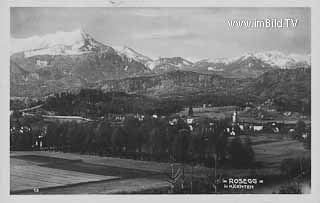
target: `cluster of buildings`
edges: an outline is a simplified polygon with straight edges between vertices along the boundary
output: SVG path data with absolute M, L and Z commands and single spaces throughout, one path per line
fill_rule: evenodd
M 294 134 L 295 129 L 297 121 L 283 121 L 281 122 L 273 120 L 242 120 L 241 122 L 238 116 L 238 112 L 234 110 L 230 118 L 226 119 L 227 123 L 225 126 L 225 132 L 230 136 L 237 136 L 243 134 L 253 134 L 261 132 L 265 133 Z M 169 117 L 164 116 L 160 116 L 156 114 L 150 115 L 149 119 L 164 119 L 170 126 L 174 126 L 179 124 L 179 122 L 183 122 L 187 126 L 192 133 L 196 128 L 200 126 L 208 130 L 212 130 L 218 120 L 211 119 L 203 120 L 207 119 L 198 116 L 194 116 L 192 111 L 192 114 L 186 115 L 177 115 Z M 140 114 L 129 114 L 125 115 L 119 114 L 108 114 L 106 118 L 104 117 L 99 118 L 102 120 L 108 120 L 112 126 L 123 126 L 125 119 L 130 116 L 142 122 L 147 118 L 146 115 Z M 85 118 L 78 116 L 64 116 L 46 115 L 42 115 L 43 121 L 46 122 L 76 122 L 78 123 L 94 121 L 94 120 Z M 24 134 L 32 131 L 29 126 L 14 126 L 14 125 L 10 127 L 10 135 L 17 134 Z M 42 147 L 42 141 L 46 133 L 46 124 L 43 128 L 35 141 L 35 147 Z M 34 116 L 32 114 L 27 111 L 36 110 L 42 106 L 38 106 L 20 112 L 24 116 Z M 310 135 L 310 131 L 306 130 L 306 132 L 302 134 L 302 138 L 305 139 Z M 305 123 L 310 127 L 312 123 Z

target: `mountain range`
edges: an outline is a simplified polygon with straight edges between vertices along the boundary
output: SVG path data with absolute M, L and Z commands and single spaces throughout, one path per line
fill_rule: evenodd
M 245 54 L 237 57 L 216 59 L 206 59 L 193 62 L 181 57 L 163 57 L 156 59 L 146 56 L 127 46 L 120 48 L 114 48 L 115 46 L 107 45 L 97 41 L 89 34 L 81 29 L 70 32 L 59 32 L 42 36 L 35 36 L 23 39 L 11 38 L 10 74 L 10 96 L 42 96 L 58 92 L 67 91 L 74 89 L 92 87 L 115 91 L 143 92 L 154 96 L 165 95 L 169 92 L 197 92 L 206 91 L 210 92 L 225 91 L 227 87 L 241 87 L 244 83 L 239 82 L 257 78 L 267 72 L 280 69 L 288 70 L 299 68 L 310 68 L 310 55 L 301 55 L 287 54 L 277 51 L 271 51 Z

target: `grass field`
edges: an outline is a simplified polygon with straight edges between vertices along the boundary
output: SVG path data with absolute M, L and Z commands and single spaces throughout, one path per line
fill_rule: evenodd
M 11 193 L 15 193 L 32 194 L 34 186 L 41 188 L 39 194 L 75 194 L 88 193 L 92 194 L 127 193 L 143 193 L 143 191 L 163 189 L 169 187 L 165 173 L 169 173 L 171 169 L 170 163 L 162 163 L 150 161 L 142 161 L 109 157 L 102 157 L 90 155 L 83 155 L 72 153 L 68 153 L 41 151 L 31 151 L 27 152 L 11 152 L 10 167 L 10 186 Z M 251 137 L 253 147 L 255 154 L 255 160 L 261 164 L 261 167 L 253 169 L 223 169 L 218 167 L 217 173 L 232 177 L 239 177 L 252 176 L 275 177 L 280 175 L 279 167 L 282 160 L 287 158 L 310 157 L 310 150 L 306 150 L 301 142 L 294 140 L 283 138 L 276 134 L 262 134 L 258 136 Z M 200 166 L 193 167 L 193 176 L 204 177 L 213 170 Z M 186 165 L 185 170 L 186 176 L 191 176 L 191 167 Z M 181 164 L 175 163 L 175 169 L 181 167 Z
M 310 150 L 306 150 L 303 145 L 303 143 L 296 140 L 286 138 L 282 138 L 281 135 L 275 134 L 273 135 L 260 135 L 255 137 L 251 137 L 252 142 L 256 160 L 262 163 L 265 168 L 273 168 L 278 169 L 282 160 L 288 158 L 307 157 L 311 157 L 311 153 Z
M 19 191 L 33 191 L 38 189 L 43 190 L 41 189 L 52 188 L 62 186 L 68 186 L 77 184 L 82 183 L 94 182 L 99 181 L 116 179 L 119 177 L 113 176 L 105 176 L 74 171 L 57 169 L 42 166 L 26 160 L 20 159 L 11 158 L 10 163 L 10 190 L 12 194 Z
M 115 193 L 136 193 L 140 191 L 162 188 L 166 188 L 170 185 L 165 179 L 161 169 L 164 169 L 164 164 L 159 163 L 160 171 L 157 167 L 156 162 L 144 163 L 134 161 L 134 160 L 92 156 L 66 153 L 39 151 L 31 151 L 27 152 L 11 152 L 10 163 L 10 194 L 88 194 L 95 194 L 102 193 L 106 194 Z M 38 188 L 40 192 L 34 193 L 34 188 Z M 142 170 L 146 167 L 149 170 Z
M 204 107 L 206 108 L 200 107 L 194 107 L 193 110 L 194 116 L 199 117 L 206 117 L 219 119 L 223 119 L 227 117 L 231 117 L 235 109 L 237 109 L 237 107 L 235 106 L 224 106 L 222 107 Z M 181 115 L 186 115 L 187 117 L 189 109 L 187 108 L 186 108 L 182 111 L 178 113 Z

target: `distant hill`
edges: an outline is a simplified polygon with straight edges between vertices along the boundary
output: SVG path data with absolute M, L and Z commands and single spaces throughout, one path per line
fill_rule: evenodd
M 284 94 L 294 96 L 308 97 L 311 93 L 311 69 L 300 68 L 298 69 L 291 69 L 275 70 L 267 72 L 252 81 L 249 85 L 247 91 L 252 93 L 262 98 L 266 98 L 270 97 L 273 98 Z
M 193 64 L 193 63 L 181 57 L 172 57 L 170 58 L 160 58 L 149 63 L 148 66 L 153 72 L 157 73 L 161 73 L 179 70 L 185 70 L 192 66 Z
M 244 90 L 245 93 L 253 95 L 261 101 L 269 99 L 272 99 L 277 106 L 278 106 L 279 110 L 289 110 L 296 111 L 311 112 L 311 69 L 307 68 L 300 68 L 296 69 L 291 69 L 275 70 L 267 72 L 252 81 L 248 85 Z
M 190 95 L 205 94 L 212 93 L 220 95 L 226 95 L 234 93 L 241 91 L 243 87 L 248 81 L 244 79 L 232 79 L 224 78 L 218 75 L 206 74 L 199 73 L 190 71 L 170 71 L 172 72 L 167 72 L 157 75 L 138 77 L 127 78 L 119 80 L 113 80 L 103 81 L 95 87 L 100 88 L 105 91 L 121 91 L 129 93 L 142 94 L 150 96 L 163 97 L 176 97 Z
M 51 112 L 54 112 L 58 115 L 74 115 L 91 118 L 104 116 L 108 116 L 108 114 L 134 114 L 138 113 L 143 114 L 155 114 L 165 115 L 181 111 L 182 109 L 182 105 L 176 102 L 168 100 L 161 100 L 140 95 L 130 94 L 125 93 L 121 92 L 102 92 L 101 90 L 93 89 L 82 89 L 76 92 L 70 93 L 66 93 L 56 94 L 49 97 L 44 101 L 43 108 L 44 109 Z
M 205 74 L 189 71 L 173 71 L 160 74 L 145 76 L 125 78 L 116 80 L 106 80 L 86 85 L 91 89 L 85 99 L 90 100 L 90 94 L 97 104 L 103 100 L 99 95 L 115 92 L 120 94 L 109 94 L 108 99 L 114 102 L 111 105 L 116 106 L 120 103 L 110 97 L 110 95 L 126 95 L 121 101 L 121 105 L 133 108 L 131 104 L 126 103 L 127 96 L 139 97 L 135 105 L 143 106 L 148 105 L 146 108 L 149 113 L 156 110 L 151 106 L 155 103 L 149 101 L 166 102 L 161 104 L 162 113 L 166 108 L 173 112 L 173 106 L 189 106 L 206 104 L 210 104 L 214 106 L 223 106 L 227 105 L 246 106 L 247 102 L 258 104 L 268 101 L 280 111 L 286 111 L 301 112 L 309 115 L 311 112 L 311 69 L 301 68 L 299 69 L 285 69 L 269 71 L 254 79 L 243 79 L 225 78 L 219 75 Z M 68 93 L 61 94 L 67 99 L 69 94 L 77 95 L 84 88 L 80 85 L 76 88 L 63 90 Z M 43 85 L 35 83 L 30 90 L 31 92 L 35 90 Z M 54 104 L 63 102 L 58 101 L 60 97 L 56 96 Z M 54 87 L 59 85 L 57 82 L 49 86 Z M 48 89 L 53 93 L 57 89 Z M 103 107 L 112 110 L 108 105 Z M 119 113 L 122 110 L 114 107 Z M 66 110 L 60 110 L 61 113 Z M 127 100 L 130 103 L 132 100 Z

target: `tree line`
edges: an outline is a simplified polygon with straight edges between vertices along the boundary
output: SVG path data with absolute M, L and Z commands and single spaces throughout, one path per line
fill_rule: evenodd
M 102 90 L 94 89 L 82 89 L 78 92 L 65 92 L 48 97 L 45 101 L 43 108 L 46 110 L 55 112 L 58 115 L 74 115 L 86 117 L 99 117 L 106 116 L 111 113 L 112 114 L 123 114 L 134 113 L 147 114 L 149 115 L 154 114 L 163 115 L 167 115 L 181 111 L 184 107 L 176 101 L 172 100 L 161 100 L 140 95 L 130 94 L 122 92 L 103 92 Z
M 43 128 L 38 126 L 45 126 L 46 131 L 45 135 L 42 139 L 44 149 L 91 154 L 103 156 L 113 156 L 144 160 L 149 160 L 171 162 L 171 161 L 192 164 L 201 164 L 210 167 L 214 167 L 215 159 L 220 163 L 231 162 L 233 167 L 240 168 L 252 167 L 254 159 L 254 155 L 249 138 L 242 140 L 240 138 L 228 139 L 228 133 L 224 130 L 229 123 L 225 120 L 214 121 L 214 125 L 210 126 L 208 119 L 202 122 L 191 131 L 189 127 L 184 120 L 178 119 L 177 125 L 169 125 L 167 119 L 146 117 L 143 122 L 132 116 L 126 118 L 122 126 L 115 126 L 106 120 L 97 122 L 79 123 L 71 122 L 61 123 L 51 122 L 46 124 L 39 121 L 30 131 L 23 134 L 16 132 L 11 132 L 11 144 L 12 150 L 20 150 L 21 145 L 25 151 L 27 146 L 31 150 L 36 140 L 43 132 Z M 33 149 L 36 149 L 34 145 Z

